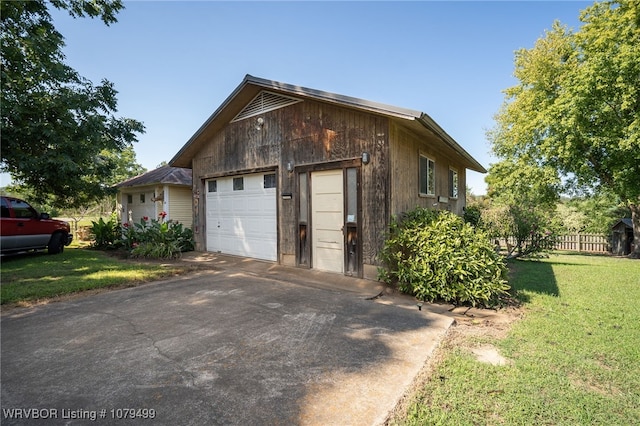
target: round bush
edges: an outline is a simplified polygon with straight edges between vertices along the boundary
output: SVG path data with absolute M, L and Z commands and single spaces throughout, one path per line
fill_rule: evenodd
M 500 298 L 507 295 L 506 266 L 504 260 L 495 250 L 488 235 L 481 230 L 477 230 L 454 213 L 434 211 L 422 208 L 418 208 L 399 218 L 394 218 L 388 237 L 381 253 L 381 258 L 386 268 L 379 268 L 379 278 L 389 284 L 397 286 L 400 291 L 413 295 L 419 300 L 428 301 L 440 300 L 457 304 L 469 304 L 473 306 L 492 306 L 499 302 Z

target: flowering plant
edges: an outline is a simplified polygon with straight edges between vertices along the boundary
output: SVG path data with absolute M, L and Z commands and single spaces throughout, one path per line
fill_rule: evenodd
M 158 214 L 158 220 L 143 217 L 140 221 L 127 229 L 123 233 L 122 241 L 125 248 L 130 251 L 132 256 L 136 257 L 159 258 L 172 258 L 181 256 L 181 252 L 194 250 L 193 234 L 190 228 L 183 228 L 182 224 L 177 223 L 170 220 L 165 222 L 167 213 L 163 211 Z
M 93 247 L 100 249 L 110 249 L 123 248 L 131 253 L 133 257 L 167 258 L 179 257 L 183 251 L 190 251 L 194 249 L 193 233 L 191 229 L 183 227 L 180 223 L 169 220 L 165 222 L 167 213 L 163 211 L 158 214 L 158 220 L 151 219 L 147 216 L 142 217 L 138 223 L 127 222 L 120 224 L 115 213 L 106 223 L 102 218 L 97 222 L 93 222 L 92 232 L 94 240 Z

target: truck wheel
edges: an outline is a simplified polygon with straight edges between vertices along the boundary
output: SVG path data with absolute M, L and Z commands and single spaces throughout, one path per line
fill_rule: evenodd
M 64 248 L 64 241 L 63 234 L 59 232 L 55 232 L 52 236 L 48 246 L 48 253 L 51 254 L 58 254 L 63 252 Z

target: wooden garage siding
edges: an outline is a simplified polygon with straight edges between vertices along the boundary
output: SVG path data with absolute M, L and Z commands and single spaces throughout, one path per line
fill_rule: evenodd
M 257 116 L 229 124 L 213 137 L 193 159 L 194 191 L 198 201 L 194 221 L 194 229 L 199 250 L 205 248 L 204 214 L 205 178 L 271 169 L 277 170 L 279 194 L 289 192 L 295 194 L 292 200 L 283 200 L 279 197 L 278 227 L 281 260 L 296 254 L 297 203 L 296 173 L 287 173 L 285 165 L 290 161 L 296 166 L 301 166 L 358 159 L 365 151 L 371 154 L 371 163 L 362 167 L 362 222 L 363 263 L 375 263 L 375 255 L 382 245 L 389 213 L 388 193 L 389 189 L 388 172 L 389 160 L 389 122 L 388 118 L 314 101 L 306 101 L 263 114 L 264 124 L 258 127 Z
M 450 153 L 446 153 L 438 146 L 442 144 L 435 136 L 428 140 L 421 139 L 408 129 L 394 123 L 391 127 L 391 137 L 394 142 L 391 146 L 391 168 L 392 172 L 391 185 L 391 213 L 395 215 L 411 210 L 418 206 L 433 209 L 449 210 L 459 215 L 463 214 L 463 208 L 465 204 L 466 176 L 466 169 L 462 164 L 452 161 Z M 420 153 L 435 161 L 436 169 L 436 192 L 434 196 L 420 196 L 419 191 L 419 159 Z M 449 198 L 449 168 L 457 169 L 458 175 L 458 199 Z M 438 202 L 438 196 L 448 197 L 448 204 L 439 202 L 437 207 L 432 204 Z

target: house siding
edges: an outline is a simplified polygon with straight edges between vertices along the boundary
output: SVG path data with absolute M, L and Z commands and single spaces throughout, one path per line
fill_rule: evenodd
M 169 212 L 168 219 L 179 222 L 192 229 L 193 214 L 192 201 L 192 192 L 191 188 L 169 186 L 165 186 L 165 193 L 169 194 L 167 206 L 168 206 L 168 210 L 165 205 L 165 211 Z
M 155 218 L 157 208 L 156 203 L 151 199 L 154 197 L 155 191 L 154 187 L 146 186 L 148 187 L 135 187 L 122 189 L 120 193 L 120 198 L 121 204 L 119 207 L 121 223 L 128 223 L 126 222 L 138 223 L 144 217 Z M 127 201 L 128 195 L 132 195 L 132 202 L 130 205 Z M 144 193 L 145 202 L 141 203 L 140 196 Z
M 390 191 L 391 203 L 391 214 L 396 215 L 420 207 L 451 211 L 462 216 L 465 203 L 466 179 L 466 170 L 464 165 L 455 159 L 455 156 L 442 147 L 442 142 L 434 136 L 425 139 L 417 136 L 409 129 L 393 122 L 391 129 L 391 136 L 392 142 L 390 147 L 391 169 L 391 187 Z M 435 161 L 435 194 L 426 196 L 419 193 L 419 158 L 421 154 Z M 449 197 L 449 169 L 455 169 L 458 174 L 458 199 Z M 447 203 L 439 203 L 439 197 L 447 197 Z
M 182 186 L 158 185 L 152 186 L 130 187 L 120 189 L 119 198 L 118 196 L 120 217 L 121 223 L 139 223 L 142 218 L 146 216 L 150 219 L 158 219 L 159 212 L 164 211 L 168 213 L 167 219 L 181 222 L 191 229 L 193 219 L 192 196 L 191 188 Z M 134 202 L 129 205 L 127 201 L 128 195 L 131 195 Z M 140 203 L 140 195 L 145 194 L 145 203 Z M 160 197 L 164 191 L 164 200 Z M 155 197 L 159 198 L 155 201 L 151 200 Z

